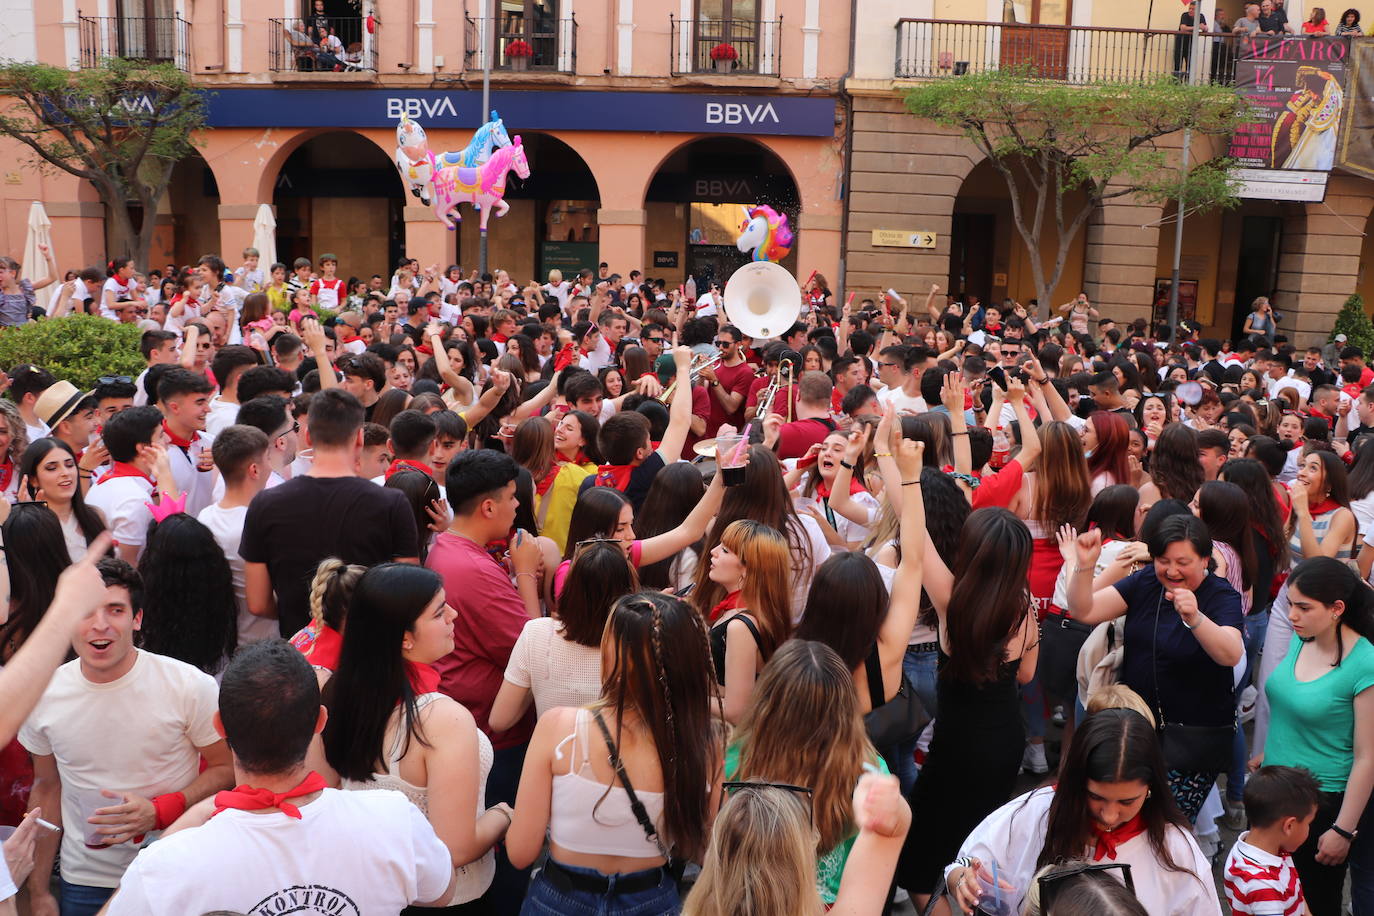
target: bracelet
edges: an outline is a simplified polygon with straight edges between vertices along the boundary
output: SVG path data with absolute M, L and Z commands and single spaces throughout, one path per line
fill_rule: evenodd
M 517 580 L 522 576 L 527 576 L 534 579 L 538 583 L 538 577 L 536 574 L 528 572 L 519 572 L 514 574 Z
M 1078 574 L 1085 571 L 1089 571 L 1094 569 L 1094 566 L 1075 566 L 1072 571 L 1073 574 Z
M 875 458 L 890 458 L 894 457 L 893 453 L 889 452 L 881 453 L 875 452 L 874 455 Z
M 494 811 L 501 814 L 507 818 L 508 826 L 513 823 L 513 819 L 510 813 L 505 809 L 499 806 L 495 806 L 488 811 Z
M 1333 822 L 1330 829 L 1349 842 L 1353 842 L 1356 838 L 1358 831 L 1355 832 L 1347 831 Z
M 907 486 L 920 485 L 921 481 L 918 479 L 910 481 L 902 481 L 900 485 L 904 487 Z
M 1180 620 L 1185 628 L 1190 631 L 1194 630 L 1197 624 L 1189 624 L 1186 619 L 1185 619 L 1180 616 Z
M 841 467 L 846 469 L 853 470 L 855 465 L 845 460 L 841 459 L 839 463 Z

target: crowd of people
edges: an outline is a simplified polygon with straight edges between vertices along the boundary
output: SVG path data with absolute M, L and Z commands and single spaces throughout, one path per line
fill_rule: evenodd
M 1082 295 L 1058 308 L 929 294 L 836 297 L 819 274 L 806 281 L 795 322 L 774 340 L 753 340 L 732 324 L 716 283 L 696 292 L 602 265 L 540 284 L 401 262 L 392 277 L 342 280 L 334 255 L 265 266 L 251 249 L 235 271 L 214 255 L 151 277 L 121 259 L 65 282 L 41 317 L 17 264 L 0 265 L 0 313 L 38 321 L 77 311 L 142 325 L 143 373 L 82 387 L 38 364 L 13 365 L 1 380 L 0 823 L 8 823 L 0 914 L 398 913 L 414 905 L 467 913 L 881 914 L 907 896 L 921 912 L 1049 914 L 1341 913 L 1347 880 L 1356 916 L 1374 914 L 1374 647 L 1374 373 L 1357 347 L 1294 349 L 1258 303 L 1245 338 L 1152 340 L 1143 321 L 1117 326 Z M 1247 830 L 1230 850 L 1216 848 L 1217 821 Z M 1212 875 L 1224 857 L 1224 899 Z

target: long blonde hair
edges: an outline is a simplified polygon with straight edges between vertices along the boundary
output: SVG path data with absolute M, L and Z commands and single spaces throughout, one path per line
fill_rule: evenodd
M 683 905 L 682 916 L 791 916 L 822 913 L 823 905 L 816 887 L 815 831 L 810 826 L 804 801 L 788 790 L 762 786 L 738 788 L 724 804 L 715 820 L 698 880 Z M 764 867 L 767 871 L 766 879 L 760 879 Z
M 834 650 L 820 642 L 794 639 L 778 650 L 764 668 L 755 684 L 752 701 L 730 740 L 741 748 L 737 780 L 766 780 L 811 787 L 817 839 L 815 855 L 823 855 L 855 832 L 852 816 L 852 792 L 866 762 L 876 761 L 878 756 L 865 731 L 851 672 Z
M 29 443 L 26 424 L 14 403 L 7 400 L 0 400 L 0 420 L 6 423 L 10 433 L 10 442 L 6 453 L 0 457 L 13 463 L 16 470 Z

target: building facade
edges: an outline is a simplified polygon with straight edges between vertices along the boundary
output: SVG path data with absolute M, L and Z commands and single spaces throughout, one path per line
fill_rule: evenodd
M 928 79 L 956 79 L 965 72 L 1031 63 L 1046 77 L 1080 84 L 1179 72 L 1179 6 L 1098 0 L 857 0 L 855 20 L 857 56 L 845 89 L 853 107 L 845 254 L 849 287 L 912 289 L 922 296 L 932 283 L 998 303 L 1006 296 L 1024 302 L 1036 295 L 1027 254 L 1014 229 L 1009 192 L 1002 178 L 967 139 L 906 113 L 903 91 Z M 1184 216 L 1179 292 L 1205 335 L 1226 338 L 1239 333 L 1255 296 L 1270 296 L 1283 317 L 1279 330 L 1301 345 L 1326 336 L 1340 307 L 1353 291 L 1374 305 L 1374 181 L 1333 170 L 1322 202 L 1244 200 L 1237 209 Z M 1175 208 L 1123 198 L 1105 202 L 1074 242 L 1052 306 L 1086 292 L 1102 313 L 1119 321 L 1151 316 L 1167 299 L 1177 224 Z M 1212 35 L 1204 39 L 1201 78 L 1229 83 L 1234 59 L 1233 43 Z M 1203 10 L 1209 22 L 1233 23 L 1244 13 L 1241 0 L 1223 0 Z M 917 233 L 934 236 L 934 248 L 879 244 Z M 1289 2 L 1289 20 L 1302 23 L 1311 5 Z M 1194 144 L 1194 156 L 1216 156 L 1219 146 Z M 1052 229 L 1042 250 L 1055 247 Z
M 771 203 L 800 230 L 789 268 L 834 274 L 840 267 L 844 124 L 837 91 L 849 59 L 848 6 L 809 0 L 485 0 L 176 0 L 4 0 L 11 16 L 0 55 L 81 69 L 113 55 L 171 60 L 208 92 L 208 128 L 198 139 L 199 154 L 179 165 L 161 210 L 151 264 L 186 263 L 215 250 L 232 262 L 251 241 L 253 216 L 264 201 L 275 206 L 281 258 L 337 253 L 345 274 L 387 273 L 402 252 L 429 264 L 477 265 L 478 214 L 464 206 L 461 227 L 452 232 L 404 188 L 394 165 L 396 123 L 403 114 L 425 127 L 432 150 L 462 150 L 482 122 L 482 71 L 490 63 L 491 107 L 525 148 L 532 176 L 508 186 L 509 212 L 489 224 L 489 263 L 522 278 L 600 261 L 676 282 L 726 276 L 745 258 L 732 247 L 742 204 Z M 70 177 L 36 173 L 11 149 L 0 176 L 0 247 L 22 251 L 29 200 L 43 200 L 53 221 L 54 247 L 62 266 L 104 262 L 104 213 L 92 190 Z M 301 40 L 321 25 L 340 40 L 338 57 L 321 58 Z

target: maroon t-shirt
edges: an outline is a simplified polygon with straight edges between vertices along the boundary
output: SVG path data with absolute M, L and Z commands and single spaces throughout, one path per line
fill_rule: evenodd
M 707 437 L 716 435 L 720 426 L 729 423 L 739 430 L 743 429 L 744 408 L 751 381 L 754 377 L 754 367 L 745 360 L 733 367 L 721 365 L 715 369 L 716 378 L 726 393 L 737 393 L 742 395 L 738 409 L 730 414 L 725 414 L 715 391 L 707 391 L 710 397 L 711 411 L 707 426 Z
M 493 734 L 487 721 L 515 643 L 529 619 L 522 599 L 503 568 L 479 544 L 447 531 L 436 536 L 425 565 L 441 575 L 447 602 L 457 613 L 453 626 L 455 650 L 432 665 L 440 673 L 440 691 L 465 706 L 472 714 L 478 727 L 489 736 L 495 750 L 527 744 L 535 723 L 533 706 L 516 726 L 505 732 Z
M 836 428 L 834 422 L 828 419 L 808 418 L 785 424 L 781 427 L 776 451 L 780 460 L 799 458 L 803 456 L 812 445 L 821 443 Z

